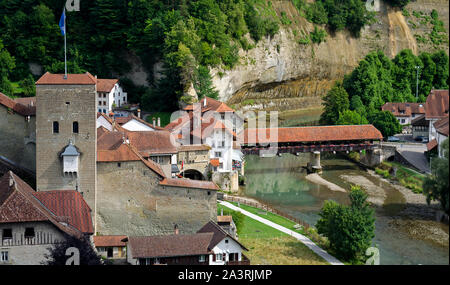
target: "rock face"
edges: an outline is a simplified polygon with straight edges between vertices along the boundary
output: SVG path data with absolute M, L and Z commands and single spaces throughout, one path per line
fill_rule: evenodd
M 428 34 L 432 28 L 428 25 L 416 26 L 410 18 L 404 16 L 401 10 L 391 8 L 382 1 L 374 23 L 365 27 L 359 38 L 354 38 L 347 32 L 339 32 L 333 35 L 329 35 L 325 41 L 320 44 L 299 44 L 299 39 L 313 30 L 314 26 L 299 15 L 297 10 L 290 1 L 271 1 L 279 16 L 283 11 L 294 22 L 289 26 L 283 26 L 278 34 L 271 38 L 261 40 L 254 49 L 247 51 L 240 50 L 241 63 L 233 69 L 227 71 L 216 69 L 212 70 L 213 82 L 220 95 L 220 99 L 241 110 L 283 110 L 319 107 L 321 103 L 321 97 L 329 90 L 336 80 L 342 79 L 344 75 L 350 72 L 357 66 L 359 61 L 370 51 L 381 50 L 389 57 L 393 57 L 403 49 L 410 49 L 416 54 L 421 51 L 434 51 L 438 49 L 444 49 L 448 54 L 448 43 L 441 46 L 434 46 L 426 43 L 419 45 L 416 41 L 415 34 Z M 448 15 L 449 11 L 448 0 L 418 0 L 405 7 L 410 12 L 415 11 L 430 14 L 433 9 L 437 10 L 447 32 L 449 26 Z

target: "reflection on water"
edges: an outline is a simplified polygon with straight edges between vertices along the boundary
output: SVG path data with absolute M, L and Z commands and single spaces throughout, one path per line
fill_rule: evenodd
M 303 167 L 309 160 L 309 155 L 301 155 L 297 157 L 292 155 L 283 155 L 282 157 L 262 158 L 255 156 L 247 156 L 245 166 L 246 186 L 241 189 L 242 194 L 258 199 L 295 217 L 299 218 L 312 225 L 316 223 L 319 218 L 318 213 L 323 205 L 324 201 L 330 199 L 342 204 L 349 204 L 348 194 L 329 190 L 327 187 L 310 182 L 305 179 L 306 171 Z M 404 207 L 405 200 L 402 194 L 389 184 L 371 176 L 357 165 L 344 159 L 332 158 L 328 159 L 322 159 L 323 173 L 322 177 L 327 180 L 349 190 L 352 185 L 339 177 L 342 175 L 361 175 L 386 191 L 385 207 L 376 209 L 376 236 L 372 242 L 380 248 L 381 264 L 449 264 L 448 247 L 444 248 L 418 239 L 414 239 L 393 226 L 391 217 L 400 212 Z

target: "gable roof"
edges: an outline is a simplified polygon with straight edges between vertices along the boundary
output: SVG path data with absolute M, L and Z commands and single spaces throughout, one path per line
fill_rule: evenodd
M 133 114 L 131 114 L 127 117 L 116 117 L 115 119 L 118 124 L 122 126 L 128 123 L 133 120 L 137 121 L 155 130 L 163 130 L 164 128 L 151 124 L 142 119 L 138 117 Z
M 425 114 L 425 104 L 421 103 L 410 103 L 406 102 L 402 103 L 398 103 L 388 102 L 383 105 L 382 108 L 383 111 L 390 111 L 394 116 L 399 117 L 409 117 L 413 114 Z
M 121 241 L 127 238 L 127 236 L 119 235 L 110 235 L 108 236 L 93 236 L 95 248 L 96 247 L 122 247 L 126 246 L 126 242 Z
M 2 105 L 13 110 L 15 112 L 23 116 L 35 116 L 36 114 L 36 104 L 34 103 L 32 106 L 33 99 L 21 98 L 13 99 L 0 92 L 0 105 Z M 26 103 L 29 102 L 29 104 Z M 35 98 L 34 101 L 35 102 Z
M 64 74 L 53 74 L 46 72 L 36 83 L 36 85 L 97 85 L 97 79 L 93 75 L 88 72 L 84 74 L 68 74 L 66 79 L 64 79 Z
M 39 200 L 51 211 L 57 216 L 59 221 L 63 221 L 82 232 L 85 233 L 93 234 L 94 232 L 91 215 L 91 210 L 90 208 L 80 193 L 74 190 L 53 190 L 55 191 L 35 192 L 34 196 Z
M 149 132 L 142 131 L 138 132 L 128 132 L 127 136 L 133 146 L 145 157 L 149 156 L 153 154 L 177 154 L 177 149 L 172 140 L 172 136 L 170 132 L 166 131 L 157 131 Z
M 118 82 L 118 79 L 97 79 L 97 92 L 104 92 L 108 93 L 111 92 L 111 91 Z
M 228 237 L 235 241 L 238 244 L 245 250 L 248 251 L 248 249 L 240 243 L 225 231 L 216 223 L 212 221 L 210 221 L 200 229 L 197 233 L 213 233 L 213 237 L 209 246 L 211 250 L 224 239 Z
M 206 255 L 210 253 L 209 245 L 213 236 L 213 233 L 195 233 L 197 234 L 183 235 L 150 236 L 144 237 L 129 237 L 128 242 L 130 246 L 129 252 L 133 259 L 142 258 L 153 258 L 172 257 L 187 256 Z
M 431 90 L 431 93 L 428 95 L 426 103 L 426 119 L 437 119 L 442 118 L 446 116 L 448 116 L 449 106 L 449 91 L 447 90 Z
M 444 118 L 439 120 L 434 123 L 434 126 L 437 132 L 448 137 L 449 135 L 449 118 L 448 116 Z
M 50 222 L 60 230 L 72 236 L 80 236 L 84 227 L 76 228 L 69 223 L 63 224 L 67 219 L 57 215 L 58 211 L 55 213 L 45 205 L 46 199 L 42 201 L 35 195 L 36 193 L 30 186 L 10 171 L 0 178 L 0 223 L 40 222 Z M 79 215 L 76 209 L 70 209 L 74 215 Z M 84 221 L 88 224 L 92 227 L 92 219 Z M 73 207 L 69 203 L 68 207 Z M 46 196 L 45 192 L 41 195 Z M 88 215 L 83 217 L 87 219 Z

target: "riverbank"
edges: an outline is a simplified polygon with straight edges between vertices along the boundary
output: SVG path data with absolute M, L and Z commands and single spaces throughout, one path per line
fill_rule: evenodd
M 309 174 L 304 178 L 311 182 L 320 185 L 322 185 L 333 191 L 344 192 L 346 192 L 347 191 L 343 188 L 339 186 L 324 179 L 319 175 L 316 173 L 312 173 L 314 174 Z

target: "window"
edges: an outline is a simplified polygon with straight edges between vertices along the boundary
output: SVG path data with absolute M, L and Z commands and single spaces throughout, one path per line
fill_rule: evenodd
M 1 251 L 0 254 L 0 262 L 8 262 L 9 260 L 9 258 L 8 251 Z
M 199 262 L 205 262 L 206 260 L 205 255 L 200 255 L 199 258 Z
M 25 231 L 25 238 L 33 238 L 35 237 L 35 233 L 34 228 L 26 228 Z
M 3 229 L 2 239 L 4 240 L 11 239 L 12 239 L 13 235 L 12 237 L 12 229 Z
M 118 166 L 119 167 L 121 167 L 121 163 L 119 161 Z
M 223 258 L 223 257 L 222 253 L 218 253 L 220 254 L 216 254 L 216 259 L 217 261 L 221 261 Z
M 224 120 L 225 118 L 225 114 L 221 114 L 221 120 Z
M 56 121 L 54 121 L 53 124 L 53 132 L 54 134 L 58 134 L 59 132 L 59 123 Z
M 228 238 L 227 240 L 226 238 L 225 243 L 228 244 L 229 242 Z
M 74 133 L 78 134 L 79 132 L 79 126 L 78 122 L 73 122 L 73 133 Z
M 98 104 L 101 105 L 102 105 L 102 101 L 99 101 Z
M 222 153 L 220 152 L 215 152 L 215 157 L 220 157 L 218 158 L 222 157 Z
M 103 113 L 107 114 L 106 113 L 106 109 L 103 109 Z

